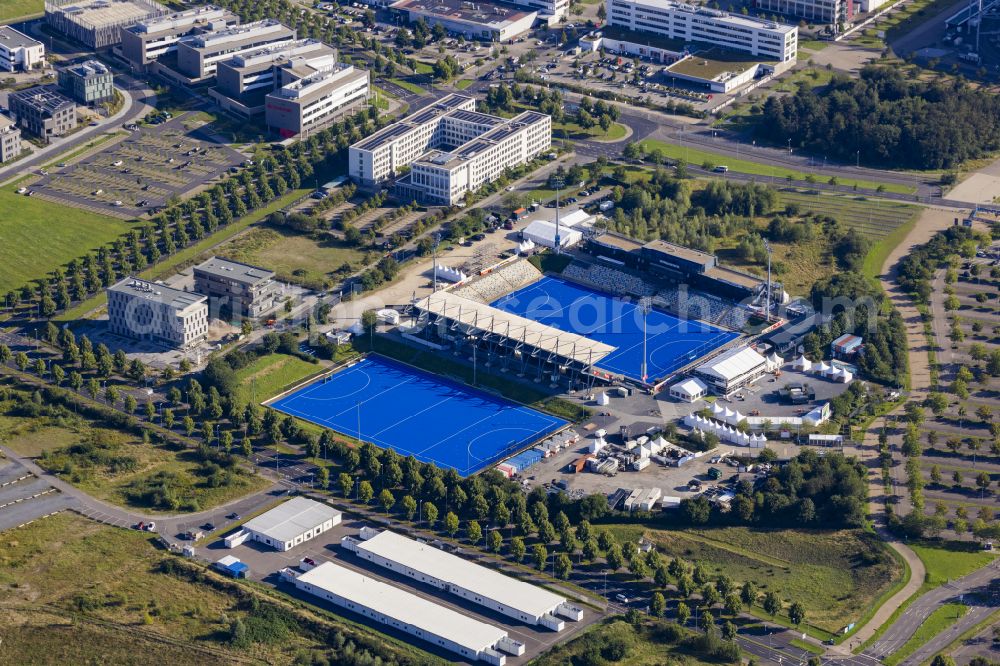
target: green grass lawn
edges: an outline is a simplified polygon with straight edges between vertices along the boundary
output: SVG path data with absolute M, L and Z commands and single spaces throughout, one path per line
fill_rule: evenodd
M 903 574 L 903 568 L 885 549 L 875 536 L 859 530 L 822 531 L 818 530 L 754 530 L 743 528 L 674 531 L 647 528 L 640 525 L 612 525 L 620 543 L 644 536 L 652 540 L 666 557 L 679 557 L 691 562 L 701 562 L 712 575 L 724 573 L 740 584 L 748 580 L 754 581 L 763 593 L 773 591 L 787 602 L 798 601 L 806 607 L 806 621 L 801 629 L 818 638 L 829 638 L 849 623 L 859 620 Z M 753 609 L 763 616 L 763 610 Z M 779 620 L 788 621 L 779 614 Z
M 15 19 L 27 16 L 42 14 L 44 11 L 44 0 L 3 0 L 0 3 L 0 23 L 13 23 Z
M 830 193 L 817 190 L 799 189 L 783 189 L 777 193 L 779 201 L 782 205 L 795 204 L 801 212 L 809 212 L 834 217 L 842 226 L 854 228 L 875 242 L 888 238 L 887 245 L 878 251 L 884 255 L 886 247 L 890 249 L 902 239 L 899 229 L 913 223 L 919 216 L 922 209 L 918 206 L 896 201 L 882 200 L 864 195 L 841 193 Z
M 455 87 L 460 90 L 464 90 L 471 86 L 475 82 L 470 79 L 461 79 L 455 83 Z
M 0 559 L 0 588 L 4 603 L 0 611 L 0 625 L 4 626 L 3 644 L 4 662 L 14 664 L 266 663 L 291 664 L 310 654 L 321 655 L 334 632 L 349 640 L 380 644 L 387 660 L 400 661 L 406 656 L 419 663 L 444 663 L 415 648 L 405 648 L 397 641 L 303 602 L 277 601 L 284 597 L 248 587 L 235 588 L 210 573 L 197 582 L 188 577 L 163 573 L 164 563 L 179 562 L 178 558 L 155 546 L 153 534 L 104 526 L 68 511 L 4 533 Z M 236 620 L 254 624 L 276 611 L 290 614 L 278 640 L 254 639 L 239 647 L 230 643 L 230 623 Z
M 934 587 L 964 576 L 990 563 L 997 556 L 992 553 L 979 550 L 964 550 L 952 549 L 929 543 L 919 544 L 910 544 L 911 549 L 919 556 L 927 571 L 925 582 Z
M 572 640 L 557 646 L 542 655 L 532 663 L 536 666 L 563 666 L 567 664 L 618 663 L 630 666 L 659 666 L 666 663 L 672 666 L 702 666 L 708 663 L 691 654 L 686 653 L 681 647 L 661 642 L 655 625 L 632 626 L 617 617 L 593 625 Z M 624 648 L 624 656 L 619 659 L 606 660 L 602 658 L 598 661 L 585 655 L 600 654 L 610 643 Z
M 316 286 L 332 283 L 334 273 L 347 264 L 354 271 L 363 265 L 365 253 L 323 232 L 311 236 L 280 228 L 272 228 L 268 226 L 253 229 L 218 248 L 216 254 L 251 264 L 266 266 L 275 271 L 279 280 Z
M 684 144 L 678 145 L 654 139 L 646 139 L 639 143 L 647 153 L 658 148 L 664 157 L 675 160 L 680 159 L 692 164 L 701 165 L 708 162 L 714 166 L 726 165 L 733 171 L 785 180 L 789 176 L 797 180 L 806 180 L 807 172 L 780 167 L 774 167 L 751 161 L 695 148 Z M 912 186 L 879 182 L 862 179 L 838 178 L 839 185 L 856 186 L 875 190 L 881 184 L 887 192 L 911 193 L 915 191 Z M 826 177 L 816 177 L 819 182 L 826 182 Z
M 284 390 L 323 369 L 319 364 L 308 363 L 294 356 L 277 353 L 259 358 L 253 363 L 237 372 L 240 386 L 236 394 L 236 400 L 244 404 L 254 401 L 258 403 L 275 396 Z
M 15 417 L 0 416 L 0 442 L 9 447 L 19 454 L 29 457 L 36 457 L 47 451 L 70 445 L 78 441 L 80 436 L 76 430 L 68 427 L 54 426 L 27 419 Z
M 412 93 L 419 95 L 427 94 L 426 90 L 420 86 L 399 78 L 388 79 L 398 86 Z M 418 74 L 420 69 L 418 65 Z
M 180 481 L 175 494 L 182 504 L 190 502 L 200 510 L 211 508 L 269 486 L 269 481 L 254 474 L 237 474 L 232 483 L 216 487 L 207 484 L 199 470 L 200 464 L 191 451 L 168 445 L 155 446 L 130 435 L 109 429 L 85 427 L 73 430 L 56 426 L 48 428 L 48 435 L 71 446 L 88 441 L 99 441 L 102 445 L 102 460 L 129 459 L 129 464 L 107 464 L 77 453 L 69 448 L 38 447 L 37 438 L 31 437 L 22 445 L 15 436 L 11 443 L 12 448 L 19 449 L 41 448 L 40 455 L 36 460 L 42 466 L 96 498 L 116 504 L 155 512 L 161 509 L 136 498 L 129 490 L 143 484 L 145 480 L 161 472 L 176 474 Z M 56 433 L 60 429 L 70 432 Z
M 420 61 L 416 61 L 414 70 L 416 74 L 430 75 L 433 74 L 433 65 Z
M 925 618 L 912 636 L 900 649 L 883 659 L 883 663 L 887 666 L 894 666 L 904 660 L 923 645 L 936 636 L 947 629 L 965 615 L 969 608 L 965 604 L 955 603 L 949 603 L 941 606 L 933 611 L 930 616 Z
M 833 43 L 832 41 L 820 40 L 801 40 L 798 45 L 799 49 L 804 49 L 815 52 L 822 50 Z
M 126 232 L 131 226 L 126 221 L 85 210 L 71 208 L 36 197 L 28 197 L 16 194 L 16 186 L 0 187 L 0 294 L 18 288 L 33 280 L 45 278 L 49 272 L 80 256 L 112 241 Z

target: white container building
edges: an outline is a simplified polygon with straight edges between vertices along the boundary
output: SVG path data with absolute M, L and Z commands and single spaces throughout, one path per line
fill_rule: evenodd
M 253 540 L 264 543 L 280 551 L 284 552 L 329 530 L 341 522 L 342 517 L 341 512 L 325 504 L 302 497 L 296 497 L 250 520 L 243 526 Z
M 473 619 L 448 608 L 391 585 L 329 562 L 325 562 L 294 578 L 294 584 L 298 589 L 370 619 L 421 639 L 437 647 L 446 649 L 472 661 L 483 661 L 498 666 L 505 664 L 506 657 L 494 648 L 512 643 L 503 629 Z
M 534 585 L 522 582 L 447 552 L 388 531 L 383 531 L 365 540 L 355 543 L 353 547 L 358 556 L 373 563 L 445 591 L 531 625 L 537 625 L 559 632 L 566 626 L 558 616 L 576 621 L 582 617 L 582 611 L 568 604 L 566 599 Z

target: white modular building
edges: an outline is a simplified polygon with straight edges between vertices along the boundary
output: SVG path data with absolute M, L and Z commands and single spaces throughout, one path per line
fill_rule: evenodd
M 358 542 L 349 538 L 342 543 L 363 559 L 455 595 L 461 598 L 531 625 L 541 626 L 556 631 L 561 631 L 565 625 L 560 617 L 577 621 L 583 618 L 583 611 L 567 603 L 566 599 L 539 587 L 515 579 L 424 543 L 419 542 L 386 530 L 376 534 Z
M 669 387 L 669 395 L 675 399 L 690 403 L 702 398 L 708 394 L 708 388 L 706 384 L 699 379 L 691 377 Z
M 294 578 L 294 584 L 299 589 L 350 611 L 421 639 L 439 648 L 443 648 L 460 655 L 471 661 L 482 661 L 499 666 L 505 664 L 505 656 L 495 648 L 506 649 L 508 643 L 516 645 L 503 629 L 481 622 L 409 592 L 330 562 L 325 562 Z
M 729 395 L 740 389 L 745 388 L 759 379 L 767 372 L 767 359 L 751 347 L 737 347 L 720 355 L 697 368 L 694 373 L 719 395 Z
M 279 551 L 284 552 L 329 530 L 341 522 L 342 516 L 341 512 L 325 504 L 302 497 L 296 497 L 246 522 L 243 527 L 250 535 L 250 539 L 269 545 Z
M 795 62 L 797 51 L 797 27 L 729 13 L 674 0 L 607 0 L 607 24 L 635 32 L 635 36 L 624 40 L 644 44 L 642 33 L 678 41 L 677 52 L 683 51 L 685 44 L 705 44 L 748 53 L 761 59 L 782 62 Z
M 134 339 L 155 341 L 175 347 L 185 348 L 205 338 L 208 330 L 208 312 L 207 297 L 201 294 L 174 289 L 165 285 L 128 277 L 107 289 L 108 307 L 108 329 L 111 333 Z

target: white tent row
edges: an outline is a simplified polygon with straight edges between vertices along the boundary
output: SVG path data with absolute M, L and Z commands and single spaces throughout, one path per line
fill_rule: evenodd
M 434 269 L 436 277 L 455 283 L 464 281 L 469 277 L 458 269 L 449 267 L 439 264 L 437 264 Z
M 808 371 L 812 369 L 813 365 L 812 361 L 803 355 L 802 355 L 792 363 L 793 369 L 801 371 Z
M 525 255 L 531 252 L 536 246 L 534 242 L 530 239 L 526 239 L 518 244 L 518 254 Z
M 710 409 L 715 419 L 719 420 L 732 425 L 737 425 L 742 421 L 748 418 L 743 414 L 738 410 L 732 410 L 727 407 L 723 407 L 717 403 L 713 403 Z
M 766 357 L 765 366 L 765 370 L 768 372 L 773 372 L 780 369 L 784 363 L 784 359 L 774 352 Z
M 645 442 L 637 443 L 632 450 L 641 460 L 653 456 L 658 455 L 669 446 L 668 442 L 661 437 L 663 436 L 657 436 L 656 438 Z
M 839 382 L 848 383 L 852 381 L 854 377 L 853 373 L 845 368 L 827 363 L 821 361 L 819 365 L 813 365 L 812 369 L 815 373 L 823 376 L 828 379 Z
M 707 432 L 715 434 L 723 441 L 753 448 L 760 448 L 764 446 L 767 440 L 763 434 L 758 434 L 742 432 L 730 425 L 708 418 L 703 417 L 694 412 L 684 418 L 685 424 L 699 432 Z

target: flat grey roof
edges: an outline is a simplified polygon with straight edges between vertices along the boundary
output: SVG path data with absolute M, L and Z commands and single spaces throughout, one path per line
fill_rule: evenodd
M 192 305 L 205 301 L 207 297 L 201 294 L 193 292 L 188 292 L 170 287 L 166 285 L 148 281 L 133 277 L 128 277 L 108 288 L 109 292 L 123 293 L 130 296 L 167 304 L 179 309 L 183 309 Z
M 392 9 L 418 12 L 431 16 L 500 28 L 525 17 L 532 13 L 511 7 L 479 0 L 473 3 L 462 0 L 401 0 L 391 5 Z
M 256 284 L 272 278 L 275 272 L 266 269 L 217 257 L 213 257 L 196 266 L 194 270 L 211 275 L 239 281 Z
M 243 528 L 259 533 L 279 542 L 288 542 L 327 521 L 339 517 L 342 513 L 327 505 L 302 497 L 295 497 L 290 500 L 246 522 Z
M 14 120 L 4 114 L 0 114 L 0 129 L 5 129 L 15 124 Z
M 297 580 L 330 592 L 355 604 L 422 631 L 429 642 L 436 644 L 430 637 L 439 637 L 477 653 L 494 646 L 508 634 L 502 629 L 476 620 L 449 608 L 394 586 L 330 562 L 325 562 L 299 576 Z
M 84 62 L 67 67 L 67 71 L 75 75 L 86 79 L 95 76 L 109 74 L 110 71 L 105 64 L 95 60 L 88 60 Z
M 7 25 L 0 25 L 0 45 L 9 48 L 17 48 L 41 45 L 41 42 L 30 37 Z
M 690 248 L 670 243 L 669 242 L 657 239 L 647 243 L 642 247 L 655 251 L 664 253 L 682 259 L 703 264 L 715 260 L 713 255 Z
M 360 549 L 401 564 L 412 570 L 455 585 L 534 618 L 542 617 L 567 600 L 540 587 L 523 582 L 434 547 L 386 530 L 356 545 Z
M 34 87 L 10 93 L 9 100 L 17 100 L 40 111 L 46 111 L 50 113 L 54 113 L 69 106 L 75 107 L 75 102 L 60 93 L 54 84 Z

